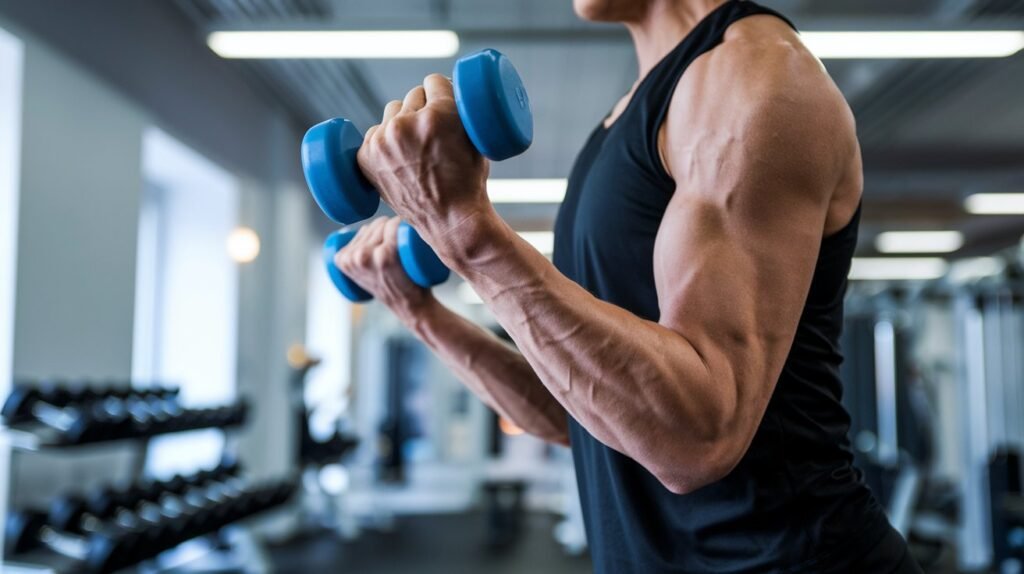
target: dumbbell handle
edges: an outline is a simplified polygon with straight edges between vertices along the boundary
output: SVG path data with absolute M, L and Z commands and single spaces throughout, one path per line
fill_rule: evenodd
M 407 275 L 415 284 L 425 288 L 430 288 L 445 281 L 450 276 L 450 271 L 412 227 L 403 221 L 397 231 L 397 249 L 401 264 Z M 324 262 L 330 277 L 336 288 L 348 299 L 353 302 L 363 302 L 373 299 L 371 295 L 342 273 L 335 263 L 334 259 L 336 254 L 355 237 L 356 232 L 352 230 L 342 230 L 331 234 L 325 242 L 323 253 Z

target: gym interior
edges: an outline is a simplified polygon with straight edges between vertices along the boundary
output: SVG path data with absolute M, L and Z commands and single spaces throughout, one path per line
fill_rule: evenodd
M 342 228 L 310 195 L 306 129 L 340 116 L 362 131 L 379 122 L 383 108 L 433 72 L 450 76 L 457 59 L 492 47 L 514 62 L 528 95 L 534 130 L 529 149 L 491 165 L 486 191 L 502 219 L 541 254 L 552 257 L 554 224 L 576 154 L 599 122 L 638 79 L 637 58 L 623 26 L 580 21 L 567 0 L 0 0 L 0 401 L 0 500 L 4 572 L 139 572 L 581 573 L 595 571 L 570 448 L 541 441 L 489 408 L 379 301 L 352 302 L 340 292 L 323 239 Z M 842 403 L 850 414 L 849 447 L 861 476 L 922 569 L 931 573 L 1024 571 L 1024 357 L 1024 2 L 1017 0 L 763 0 L 792 20 L 852 108 L 863 159 L 863 216 L 848 283 L 842 338 Z M 455 272 L 431 289 L 444 306 L 515 345 L 481 296 Z

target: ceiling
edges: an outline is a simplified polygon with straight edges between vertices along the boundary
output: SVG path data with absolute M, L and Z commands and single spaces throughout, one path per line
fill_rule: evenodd
M 981 253 L 1018 241 L 1024 229 L 1024 217 L 968 217 L 960 208 L 963 196 L 976 191 L 1024 191 L 1024 55 L 997 60 L 895 61 L 830 61 L 825 64 L 855 111 L 865 160 L 866 179 L 862 253 L 870 253 L 872 236 L 883 229 L 958 228 L 968 236 L 964 254 Z M 492 166 L 493 177 L 565 177 L 577 151 L 592 128 L 636 79 L 636 64 L 627 35 L 618 27 L 579 22 L 568 0 L 175 0 L 177 6 L 195 23 L 199 37 L 209 30 L 228 28 L 444 28 L 459 31 L 462 54 L 495 46 L 511 56 L 530 91 L 536 122 L 535 144 L 525 155 Z M 450 70 L 454 60 L 352 61 L 292 60 L 232 62 L 287 108 L 302 126 L 330 117 L 345 115 L 364 128 L 374 123 L 387 100 L 399 99 L 428 73 Z M 1024 0 L 763 0 L 805 29 L 944 28 L 998 22 L 1002 28 L 1019 21 L 1024 30 Z M 550 229 L 556 208 L 552 206 L 503 207 L 503 215 L 520 229 Z

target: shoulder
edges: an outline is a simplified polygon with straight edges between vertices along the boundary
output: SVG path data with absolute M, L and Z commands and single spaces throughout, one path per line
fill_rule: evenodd
M 674 93 L 664 128 L 666 161 L 674 178 L 681 175 L 678 165 L 692 164 L 691 154 L 700 146 L 704 153 L 716 154 L 720 159 L 732 157 L 730 163 L 761 162 L 769 157 L 775 170 L 784 170 L 789 177 L 805 176 L 824 179 L 841 170 L 844 160 L 850 157 L 856 145 L 855 126 L 849 107 L 821 63 L 801 42 L 798 35 L 779 19 L 768 16 L 753 16 L 731 25 L 722 44 L 695 60 L 682 77 Z

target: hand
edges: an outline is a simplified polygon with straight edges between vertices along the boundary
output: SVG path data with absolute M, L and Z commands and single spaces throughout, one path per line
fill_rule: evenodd
M 443 76 L 435 74 L 425 78 L 423 85 L 412 89 L 402 102 L 392 101 L 386 106 L 381 124 L 368 129 L 357 157 L 360 168 L 398 215 L 410 223 L 431 246 L 444 258 L 441 239 L 474 215 L 493 211 L 485 191 L 489 163 L 474 147 L 466 134 L 457 111 L 451 82 Z
M 430 299 L 430 293 L 412 282 L 401 265 L 397 250 L 397 232 L 400 221 L 398 217 L 381 217 L 360 228 L 355 237 L 335 255 L 334 262 L 337 267 L 357 284 L 387 306 L 398 313 L 414 310 Z

